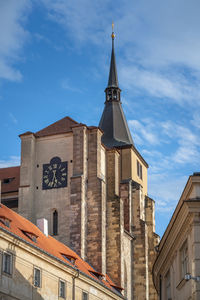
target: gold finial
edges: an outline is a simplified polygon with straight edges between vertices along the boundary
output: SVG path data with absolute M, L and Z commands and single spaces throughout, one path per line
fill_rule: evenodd
M 111 38 L 114 39 L 115 38 L 114 29 L 114 22 L 112 20 L 112 31 Z

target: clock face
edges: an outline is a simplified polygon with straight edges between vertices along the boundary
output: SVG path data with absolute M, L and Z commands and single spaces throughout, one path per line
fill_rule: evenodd
M 43 184 L 42 188 L 44 189 L 48 189 L 66 187 L 67 185 L 67 161 L 63 162 L 60 161 L 62 160 L 58 157 L 53 157 L 55 158 L 52 158 L 49 164 L 44 164 L 43 167 Z

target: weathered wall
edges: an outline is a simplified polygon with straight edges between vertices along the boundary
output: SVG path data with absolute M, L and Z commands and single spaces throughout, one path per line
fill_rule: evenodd
M 49 223 L 49 231 L 52 235 L 52 215 L 54 210 L 56 209 L 58 213 L 58 234 L 57 238 L 62 242 L 69 245 L 69 231 L 65 229 L 70 227 L 70 203 L 69 199 L 70 191 L 70 177 L 72 176 L 73 162 L 73 139 L 72 134 L 65 134 L 61 135 L 57 135 L 49 137 L 37 138 L 37 139 L 32 135 L 22 137 L 21 158 L 20 184 L 19 195 L 19 213 L 36 224 L 37 219 L 45 217 Z M 62 161 L 68 161 L 68 182 L 67 187 L 43 190 L 42 187 L 43 164 L 47 164 L 55 156 L 60 157 Z

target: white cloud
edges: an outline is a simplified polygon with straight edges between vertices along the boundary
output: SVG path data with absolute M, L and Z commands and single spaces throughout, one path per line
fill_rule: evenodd
M 0 4 L 0 78 L 15 81 L 19 81 L 22 77 L 22 73 L 13 66 L 19 58 L 23 47 L 26 40 L 28 36 L 28 32 L 24 28 L 24 23 L 27 15 L 30 10 L 31 6 L 31 0 L 17 0 L 19 1 L 11 0 L 1 1 Z
M 20 157 L 18 156 L 10 156 L 8 159 L 4 160 L 0 160 L 0 168 L 4 168 L 9 167 L 16 166 L 20 165 Z
M 149 195 L 155 199 L 157 207 L 157 211 L 161 212 L 165 212 L 165 213 L 173 211 L 178 202 L 184 187 L 187 181 L 187 176 L 182 176 L 181 177 L 179 173 L 173 173 L 175 174 L 164 172 L 165 173 L 150 174 L 149 179 Z
M 136 144 L 138 144 L 140 145 L 147 142 L 154 145 L 159 143 L 159 142 L 153 123 L 146 120 L 146 121 L 142 122 L 147 124 L 143 124 L 137 120 L 129 120 L 128 123 L 132 132 L 133 138 L 135 140 Z
M 65 30 L 70 34 L 75 43 L 85 42 L 89 40 L 95 43 L 101 44 L 103 39 L 105 39 L 104 29 L 109 15 L 111 14 L 107 8 L 109 1 L 98 1 L 84 0 L 86 1 L 78 0 L 71 1 L 59 0 L 52 1 L 50 0 L 40 0 L 44 4 L 48 11 L 48 15 L 50 19 L 62 25 Z M 110 25 L 113 18 L 110 18 Z
M 122 86 L 135 92 L 145 92 L 152 96 L 159 98 L 173 99 L 178 104 L 182 104 L 186 102 L 190 105 L 200 104 L 200 57 L 199 53 L 200 45 L 199 33 L 200 21 L 199 16 L 200 2 L 196 0 L 192 2 L 177 0 L 162 1 L 158 0 L 147 1 L 143 0 L 131 2 L 127 0 L 122 1 L 116 0 L 114 6 L 111 0 L 102 1 L 82 0 L 69 1 L 61 0 L 41 0 L 48 10 L 49 18 L 58 23 L 69 33 L 75 43 L 86 43 L 90 41 L 97 44 L 103 49 L 108 45 L 110 46 L 108 37 L 111 30 L 111 22 L 114 15 L 114 19 L 116 26 L 116 49 L 121 52 L 119 73 L 120 83 Z

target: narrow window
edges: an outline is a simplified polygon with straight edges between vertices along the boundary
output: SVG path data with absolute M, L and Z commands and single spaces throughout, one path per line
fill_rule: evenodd
M 40 269 L 36 268 L 34 268 L 34 286 L 37 287 L 41 287 L 41 273 Z
M 142 165 L 140 163 L 140 179 L 142 179 Z
M 181 267 L 181 278 L 184 278 L 186 274 L 187 274 L 189 270 L 188 269 L 188 251 L 187 240 L 183 245 L 180 251 Z
M 142 172 L 143 174 L 142 170 L 142 166 L 138 160 L 137 161 L 137 176 L 141 179 L 142 179 L 143 175 Z
M 64 298 L 65 298 L 65 282 L 61 280 L 59 282 L 59 297 Z
M 56 209 L 53 213 L 53 235 L 58 235 L 58 213 Z
M 8 274 L 11 275 L 12 273 L 12 254 L 7 253 L 3 253 L 3 272 Z
M 139 164 L 140 166 L 138 159 L 137 162 L 137 172 L 138 178 L 140 173 L 140 169 Z
M 82 296 L 82 300 L 88 300 L 88 293 L 87 293 L 83 291 Z

